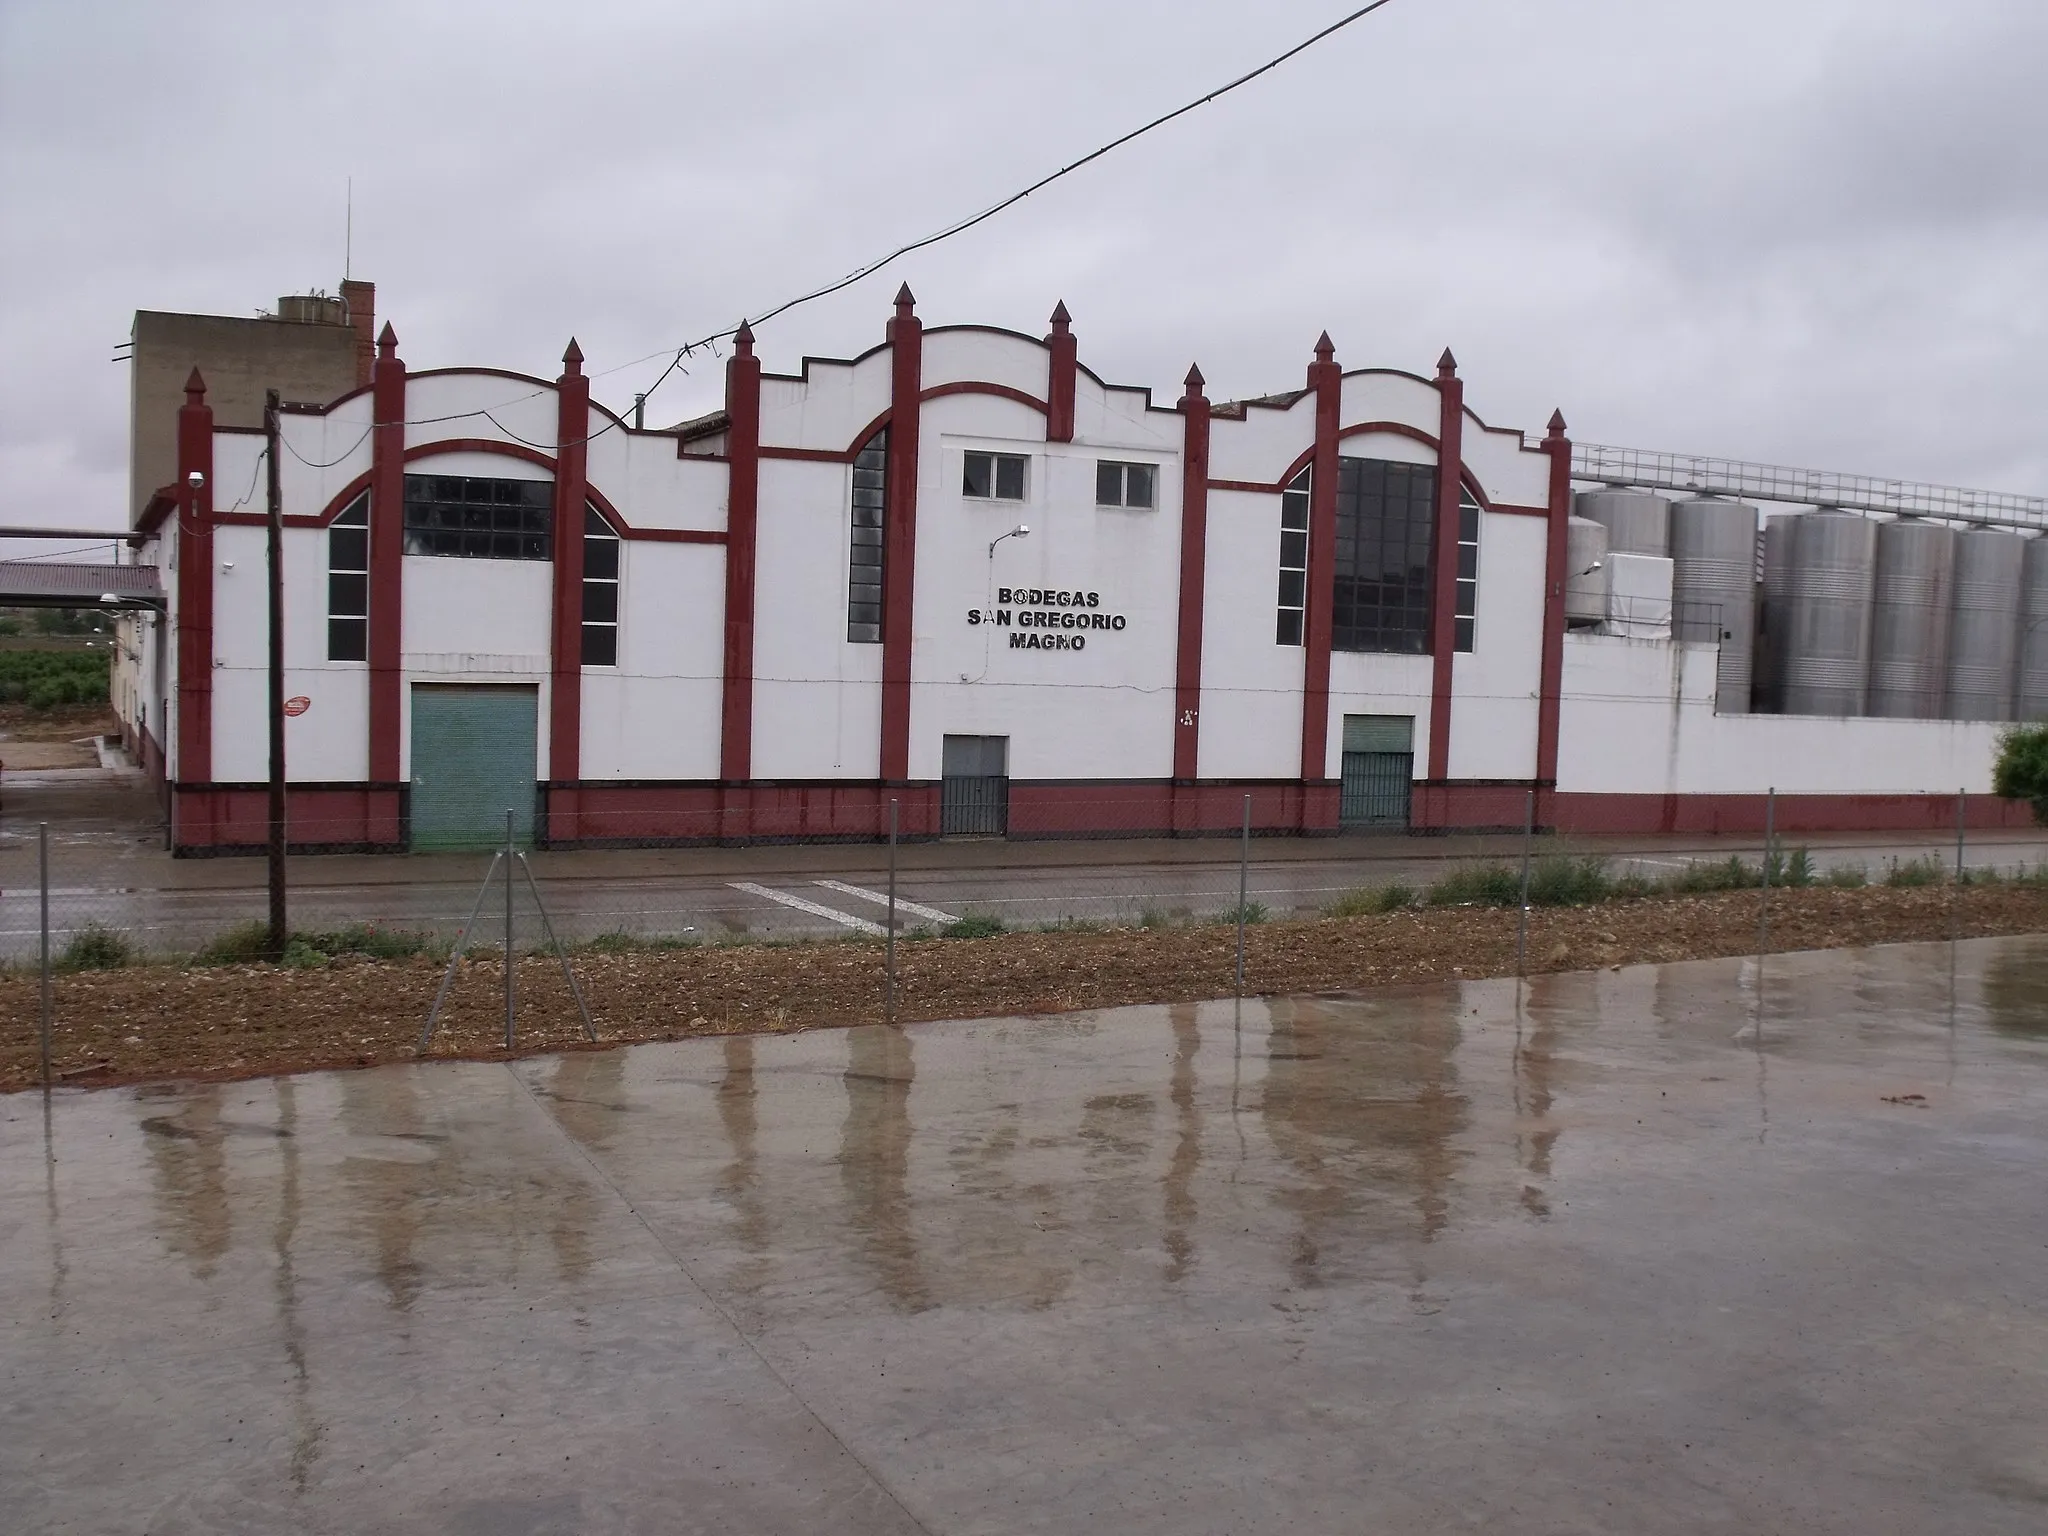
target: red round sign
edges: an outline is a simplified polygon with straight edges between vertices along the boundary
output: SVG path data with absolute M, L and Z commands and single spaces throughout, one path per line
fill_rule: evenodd
M 285 701 L 283 708 L 285 715 L 295 717 L 304 714 L 311 706 L 311 699 L 306 696 L 295 696 Z

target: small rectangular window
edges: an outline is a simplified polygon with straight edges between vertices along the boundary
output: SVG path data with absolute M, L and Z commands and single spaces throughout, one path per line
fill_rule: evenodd
M 1023 501 L 1026 493 L 1026 456 L 969 450 L 963 457 L 963 496 L 976 499 Z
M 618 663 L 620 599 L 620 540 L 592 503 L 586 502 L 584 519 L 581 636 L 581 665 L 585 667 L 615 667 Z
M 1285 646 L 1303 645 L 1306 585 L 1311 469 L 1304 469 L 1288 486 L 1282 496 L 1276 643 Z
M 364 492 L 336 517 L 329 530 L 328 633 L 328 660 L 362 662 L 367 656 L 368 575 L 368 492 Z
M 1146 464 L 1099 461 L 1097 473 L 1097 502 L 1098 506 L 1151 509 L 1155 504 L 1156 467 Z

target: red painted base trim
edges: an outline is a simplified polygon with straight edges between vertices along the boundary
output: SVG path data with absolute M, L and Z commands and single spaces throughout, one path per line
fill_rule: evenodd
M 542 785 L 542 825 L 550 847 L 634 847 L 827 841 L 864 842 L 886 838 L 889 801 L 897 801 L 900 837 L 926 841 L 940 836 L 940 786 L 934 783 L 586 783 Z M 1196 782 L 1143 780 L 1112 782 L 1012 781 L 1007 832 L 1011 840 L 1235 836 L 1241 832 L 1246 795 L 1252 798 L 1252 831 L 1261 836 L 1337 835 L 1339 785 L 1282 781 Z M 1765 823 L 1763 795 L 1576 794 L 1537 789 L 1538 829 L 1571 834 L 1761 835 Z M 320 785 L 293 787 L 289 800 L 292 847 L 303 852 L 402 851 L 408 836 L 404 785 Z M 1828 832 L 1905 832 L 1947 836 L 1955 827 L 1953 795 L 1785 795 L 1777 799 L 1776 827 L 1786 837 Z M 171 786 L 172 849 L 182 856 L 262 853 L 268 822 L 263 785 Z M 1417 782 L 1408 831 L 1422 834 L 1520 830 L 1527 783 Z M 1977 830 L 2024 830 L 2034 825 L 2028 806 L 1986 795 L 1967 800 L 1967 826 Z

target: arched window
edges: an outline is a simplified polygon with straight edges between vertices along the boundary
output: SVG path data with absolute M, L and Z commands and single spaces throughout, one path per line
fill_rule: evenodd
M 1304 468 L 1286 488 L 1282 496 L 1276 644 L 1287 646 L 1303 645 L 1312 468 Z
M 367 657 L 369 494 L 366 490 L 352 501 L 329 525 L 328 633 L 327 657 L 331 661 L 362 662 Z
M 851 505 L 847 623 L 848 642 L 881 644 L 882 632 L 885 515 L 886 511 L 888 428 L 882 428 L 863 447 L 854 460 Z

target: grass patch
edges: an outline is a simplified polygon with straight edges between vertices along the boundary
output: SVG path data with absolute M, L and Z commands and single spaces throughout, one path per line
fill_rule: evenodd
M 622 929 L 613 929 L 566 946 L 572 952 L 600 954 L 622 954 L 664 952 L 697 947 L 699 941 L 691 934 L 667 935 L 650 935 L 634 934 Z
M 1336 919 L 1370 915 L 1383 915 L 1416 906 L 1418 897 L 1414 888 L 1402 882 L 1392 882 L 1385 885 L 1360 888 L 1340 895 L 1325 908 L 1325 914 Z
M 1262 924 L 1268 920 L 1269 910 L 1266 904 L 1253 900 L 1246 900 L 1241 907 L 1235 904 L 1217 916 L 1216 922 L 1235 926 L 1241 918 L 1246 925 Z
M 1904 861 L 1895 858 L 1890 861 L 1883 883 L 1890 887 L 1925 887 L 1944 883 L 1945 865 L 1930 855 Z
M 1704 894 L 1754 888 L 1763 883 L 1760 867 L 1748 864 L 1738 857 L 1732 856 L 1725 861 L 1693 861 L 1660 882 L 1662 891 L 1675 894 Z
M 1453 906 L 1518 906 L 1521 898 L 1519 871 L 1503 863 L 1479 863 L 1457 867 L 1430 885 L 1424 895 L 1424 903 L 1432 907 Z
M 1551 854 L 1538 859 L 1530 866 L 1529 899 L 1532 906 L 1576 906 L 1593 904 L 1610 899 L 1615 895 L 1615 884 L 1606 860 L 1598 857 Z
M 383 960 L 407 959 L 418 955 L 445 956 L 450 945 L 432 933 L 383 927 L 364 923 L 327 931 L 293 931 L 280 962 L 288 968 L 316 968 L 344 955 Z M 222 932 L 192 955 L 190 963 L 201 967 L 268 963 L 270 956 L 268 924 L 260 920 L 249 920 Z
M 1827 871 L 1822 879 L 1826 886 L 1836 889 L 1859 889 L 1867 886 L 1869 878 L 1867 868 L 1861 863 L 1838 866 Z
M 1176 920 L 1173 914 L 1163 909 L 1147 906 L 1140 911 L 1138 922 L 1139 927 L 1148 930 L 1156 930 L 1174 927 Z
M 54 961 L 53 969 L 67 973 L 119 969 L 131 964 L 135 958 L 134 946 L 126 936 L 94 920 L 74 933 Z
M 1036 931 L 1050 933 L 1070 932 L 1085 933 L 1095 933 L 1105 931 L 1109 925 L 1100 920 L 1063 916 L 1056 920 L 1037 925 Z
M 945 939 L 976 939 L 996 936 L 1005 932 L 1007 926 L 1001 918 L 991 914 L 976 914 L 970 913 L 951 923 L 938 928 L 938 937 Z

